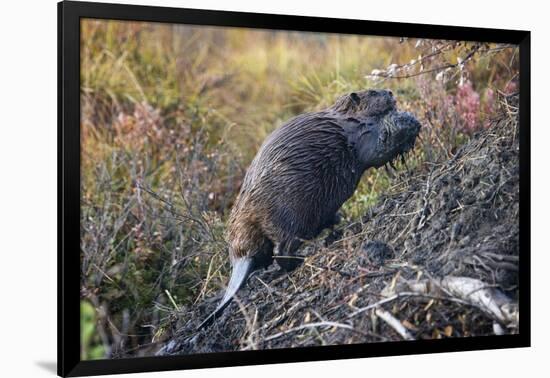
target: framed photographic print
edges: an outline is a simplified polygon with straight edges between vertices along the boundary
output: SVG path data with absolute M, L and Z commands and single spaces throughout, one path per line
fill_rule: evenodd
M 200 368 L 530 346 L 530 32 L 521 31 L 77 2 L 58 3 L 59 214 L 59 305 L 58 375 L 72 376 Z

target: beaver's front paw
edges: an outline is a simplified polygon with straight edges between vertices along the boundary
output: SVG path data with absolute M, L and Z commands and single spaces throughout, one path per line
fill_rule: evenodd
M 295 270 L 296 268 L 302 264 L 303 260 L 303 258 L 295 256 L 276 256 L 275 259 L 277 263 L 281 268 L 282 269 L 288 272 Z

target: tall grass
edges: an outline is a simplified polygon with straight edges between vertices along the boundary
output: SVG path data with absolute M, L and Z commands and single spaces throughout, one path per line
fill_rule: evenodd
M 275 128 L 294 115 L 328 106 L 341 93 L 375 87 L 390 88 L 396 93 L 400 107 L 414 112 L 424 124 L 422 138 L 408 164 L 411 171 L 452 156 L 458 146 L 468 140 L 472 132 L 484 126 L 490 117 L 493 99 L 498 90 L 515 90 L 518 61 L 513 47 L 467 62 L 467 82 L 453 78 L 436 81 L 436 73 L 399 80 L 374 80 L 368 76 L 373 70 L 416 59 L 433 45 L 418 46 L 417 40 L 328 34 L 286 32 L 111 21 L 84 20 L 81 25 L 81 127 L 82 131 L 81 240 L 82 359 L 150 354 L 168 333 L 164 326 L 174 307 L 181 310 L 181 317 L 185 319 L 185 308 L 208 297 L 225 282 L 228 269 L 223 231 L 224 223 L 248 165 L 264 138 Z M 360 217 L 394 179 L 383 170 L 366 173 L 357 192 L 344 206 L 346 222 Z M 437 58 L 456 61 L 462 50 L 456 46 Z

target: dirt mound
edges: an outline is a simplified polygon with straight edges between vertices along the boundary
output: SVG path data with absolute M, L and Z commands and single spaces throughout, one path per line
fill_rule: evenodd
M 198 333 L 194 329 L 215 307 L 219 298 L 214 298 L 198 306 L 183 308 L 173 317 L 172 335 L 157 353 L 163 355 L 355 343 L 512 333 L 517 332 L 517 314 L 519 231 L 519 153 L 517 109 L 513 104 L 508 104 L 507 112 L 498 119 L 492 127 L 477 135 L 446 163 L 428 165 L 424 173 L 401 171 L 390 189 L 359 223 L 344 225 L 332 233 L 307 244 L 303 250 L 304 264 L 291 274 L 282 273 L 274 267 L 252 276 L 238 298 L 210 328 Z

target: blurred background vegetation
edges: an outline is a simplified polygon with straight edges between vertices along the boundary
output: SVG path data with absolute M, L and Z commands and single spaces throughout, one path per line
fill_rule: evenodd
M 229 268 L 223 236 L 224 224 L 247 167 L 267 134 L 294 115 L 328 106 L 342 93 L 370 88 L 390 88 L 396 94 L 399 107 L 414 113 L 424 125 L 421 135 L 407 168 L 421 170 L 433 163 L 447 159 L 478 130 L 489 127 L 498 95 L 519 91 L 517 47 L 478 43 L 210 27 L 95 20 L 81 21 L 81 358 L 87 359 L 150 355 L 167 335 L 166 325 L 176 309 L 202 301 L 224 286 Z M 392 183 L 392 175 L 382 169 L 367 171 L 355 195 L 344 205 L 345 223 L 360 217 Z

